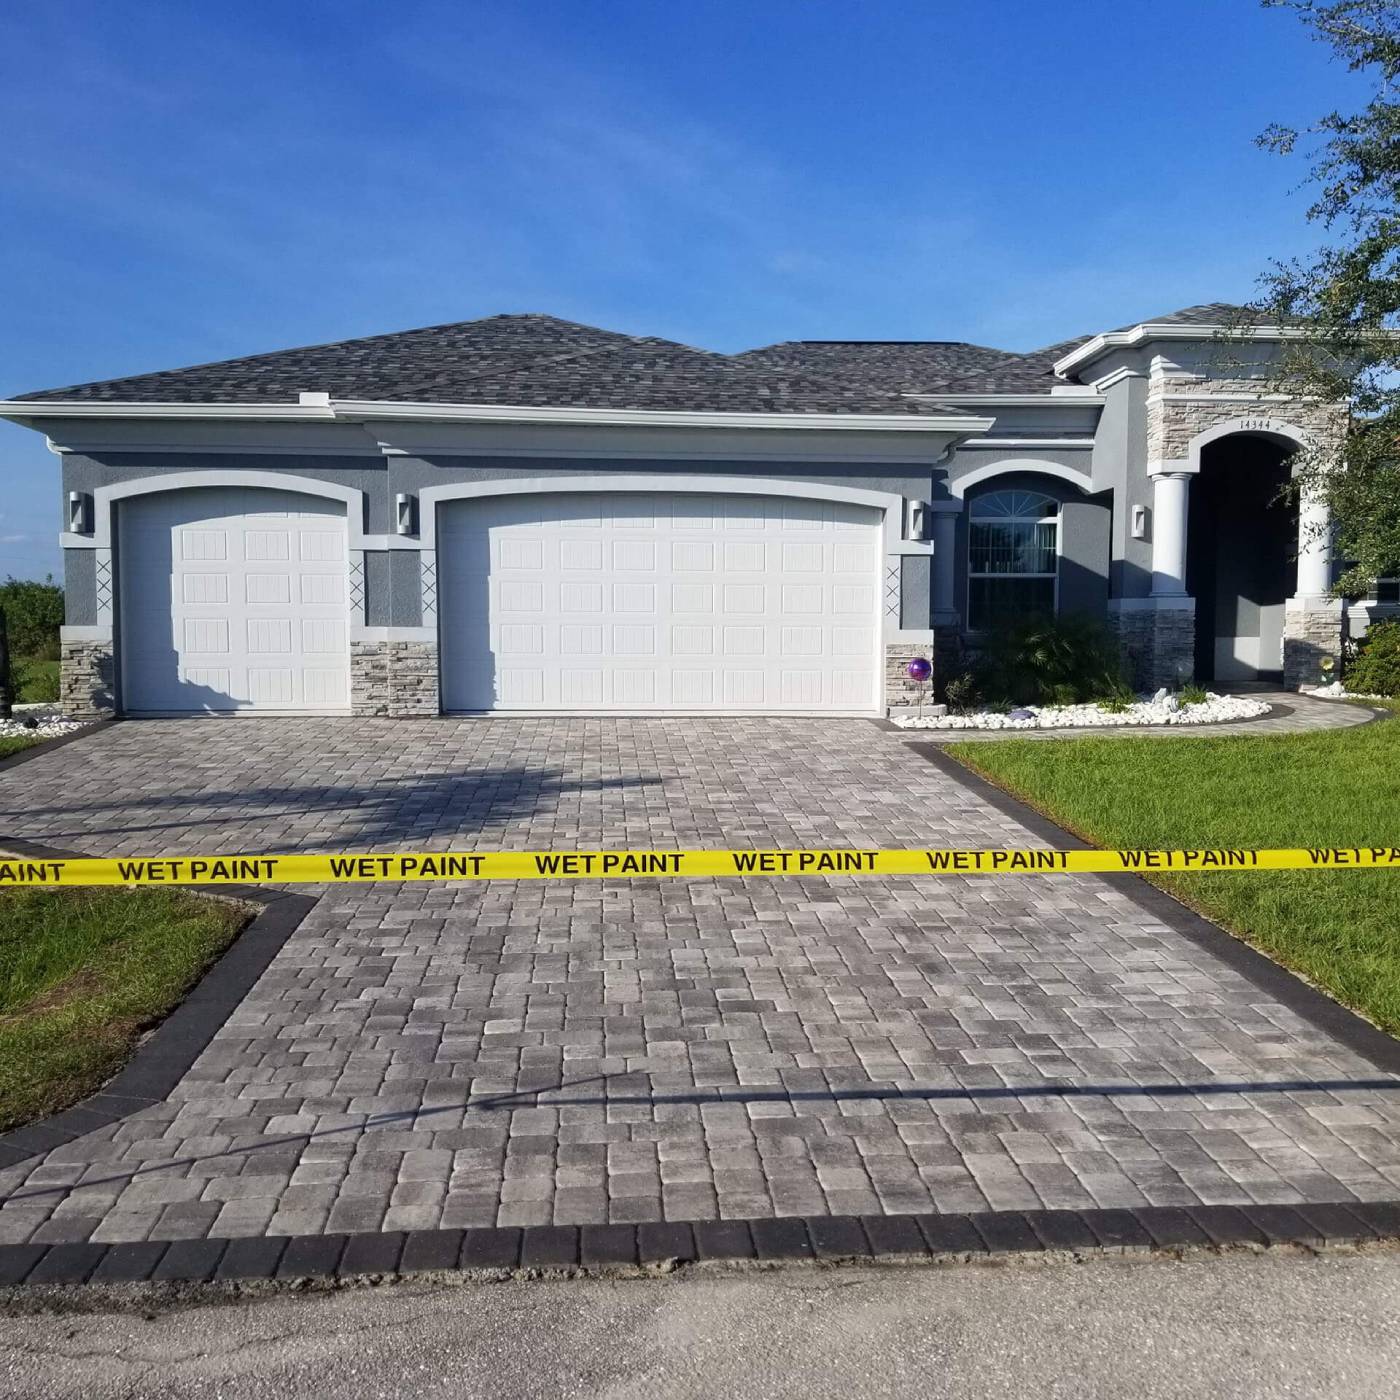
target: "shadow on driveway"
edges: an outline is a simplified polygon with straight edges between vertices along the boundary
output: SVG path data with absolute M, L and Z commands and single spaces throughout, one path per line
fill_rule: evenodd
M 285 834 L 285 823 L 324 815 L 333 818 L 337 839 L 373 845 L 414 839 L 435 841 L 503 830 L 547 812 L 557 812 L 570 796 L 645 788 L 665 781 L 656 775 L 578 780 L 561 769 L 517 766 L 385 776 L 354 784 L 258 785 L 180 793 L 117 789 L 109 802 L 60 800 L 49 806 L 33 801 L 0 809 L 0 825 L 22 835 L 42 828 L 45 839 L 69 838 L 78 846 L 91 837 L 276 822 L 278 831 L 271 847 L 249 841 L 247 851 L 295 848 L 301 843 Z M 81 819 L 105 813 L 114 814 L 112 826 L 93 825 Z M 49 824 L 52 818 L 75 820 L 71 830 Z

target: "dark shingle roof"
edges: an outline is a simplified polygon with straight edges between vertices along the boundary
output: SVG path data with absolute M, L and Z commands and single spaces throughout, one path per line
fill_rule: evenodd
M 1206 303 L 1180 309 L 1166 314 L 1141 318 L 1124 326 L 1116 328 L 1117 331 L 1128 331 L 1141 324 L 1184 326 L 1229 324 L 1246 309 L 1238 305 L 1223 303 Z
M 156 403 L 293 404 L 301 391 L 325 392 L 335 399 L 460 404 L 788 413 L 937 414 L 938 405 L 906 396 L 1048 392 L 1057 382 L 1052 365 L 1086 339 L 1082 337 L 1022 354 L 959 341 L 790 341 L 727 356 L 656 338 L 633 336 L 537 314 L 502 315 L 23 394 L 17 400 Z M 1151 318 L 1156 324 L 1201 325 L 1227 323 L 1239 308 L 1213 302 Z
M 413 397 L 412 388 L 425 398 L 508 363 L 528 363 L 629 342 L 632 337 L 543 315 L 500 316 L 279 351 L 235 359 L 24 394 L 18 398 L 140 402 L 293 403 L 304 389 L 349 398 Z
M 902 399 L 898 392 L 723 355 L 656 338 L 628 336 L 537 314 L 500 316 L 25 394 L 22 400 L 260 404 L 296 402 L 299 391 L 325 392 L 336 398 L 381 401 L 723 411 L 929 414 L 938 410 Z
M 703 410 L 745 412 L 926 414 L 937 410 L 911 402 L 894 391 L 883 391 L 838 377 L 820 376 L 778 366 L 770 366 L 648 337 L 565 357 L 506 364 L 463 385 L 463 401 L 524 406 Z M 387 398 L 442 400 L 416 390 L 382 395 Z
M 1055 377 L 1053 367 L 1055 363 L 1083 343 L 1087 337 L 1077 337 L 1021 355 L 1008 357 L 1004 362 L 976 372 L 963 379 L 941 386 L 938 392 L 953 394 L 984 393 L 1020 393 L 1049 392 L 1052 387 L 1074 382 Z
M 1013 353 L 964 342 L 946 341 L 791 341 L 747 351 L 733 358 L 750 364 L 772 366 L 836 376 L 849 383 L 858 383 L 889 392 L 934 392 L 956 378 L 1017 358 Z

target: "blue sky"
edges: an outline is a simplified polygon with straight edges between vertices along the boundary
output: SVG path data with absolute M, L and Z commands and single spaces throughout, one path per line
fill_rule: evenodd
M 1244 0 L 1191 0 L 1169 7 L 1132 3 L 948 0 L 458 0 L 454 3 L 46 3 L 9 8 L 0 77 L 0 394 L 494 313 L 533 310 L 728 351 L 788 338 L 963 339 L 1022 350 L 1195 302 L 1247 298 L 1267 260 L 1311 246 L 1301 165 L 1256 151 L 1251 138 L 1270 121 L 1306 123 L 1332 106 L 1355 104 L 1359 85 L 1291 16 Z M 57 462 L 34 433 L 0 424 L 0 576 L 57 570 Z

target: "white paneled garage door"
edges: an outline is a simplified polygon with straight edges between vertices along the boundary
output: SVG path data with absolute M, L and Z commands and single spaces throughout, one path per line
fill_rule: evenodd
M 519 710 L 605 711 L 872 712 L 878 705 L 880 515 L 875 509 L 809 499 L 663 493 L 522 494 L 443 504 L 438 524 L 439 618 L 444 709 L 458 711 Z
M 120 650 L 124 709 L 135 714 L 215 711 L 344 712 L 350 703 L 345 511 L 319 498 L 272 490 L 229 487 L 182 490 L 132 498 L 119 504 Z

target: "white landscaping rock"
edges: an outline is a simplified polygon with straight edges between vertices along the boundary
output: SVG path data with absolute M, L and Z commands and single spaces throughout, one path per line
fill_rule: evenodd
M 1303 687 L 1300 693 L 1318 698 L 1335 699 L 1384 700 L 1388 698 L 1377 694 L 1348 691 L 1340 680 L 1316 687 Z
M 1262 700 L 1207 692 L 1206 702 L 1184 706 L 1175 694 L 1138 701 L 1117 714 L 1092 704 L 1057 707 L 1024 706 L 1025 719 L 1013 719 L 1010 714 L 979 712 L 964 715 L 891 717 L 898 727 L 913 729 L 939 729 L 1022 730 L 1120 726 L 1195 725 L 1261 717 L 1269 712 L 1270 706 Z
M 13 719 L 6 721 L 0 719 L 0 737 L 56 738 L 84 727 L 83 723 L 69 718 L 53 703 L 13 705 Z M 37 722 L 33 728 L 25 726 L 24 719 L 31 719 Z

